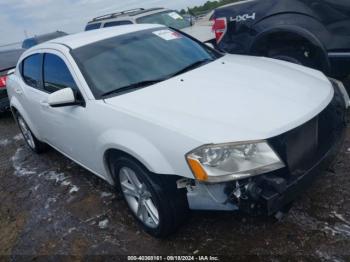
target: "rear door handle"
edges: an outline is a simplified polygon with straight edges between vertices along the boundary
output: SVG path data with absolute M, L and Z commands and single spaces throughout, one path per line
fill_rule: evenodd
M 17 87 L 17 88 L 14 89 L 15 93 L 22 95 L 21 94 L 23 93 L 21 89 Z

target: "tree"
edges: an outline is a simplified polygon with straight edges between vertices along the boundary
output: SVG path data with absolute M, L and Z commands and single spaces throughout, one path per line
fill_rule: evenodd
M 197 15 L 199 15 L 210 12 L 210 11 L 223 5 L 224 5 L 236 2 L 241 0 L 218 0 L 216 1 L 208 1 L 204 4 L 200 6 L 195 6 L 191 8 L 188 8 L 188 12 L 182 9 L 180 12 L 182 13 L 180 14 L 191 13 Z M 181 12 L 185 11 L 184 12 L 184 13 Z

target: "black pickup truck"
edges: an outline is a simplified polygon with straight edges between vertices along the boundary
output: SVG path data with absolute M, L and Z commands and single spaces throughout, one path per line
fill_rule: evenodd
M 38 44 L 57 38 L 63 36 L 67 35 L 67 33 L 59 31 L 55 32 L 41 35 L 30 38 L 24 40 L 21 49 L 17 49 L 5 51 L 0 52 L 0 113 L 7 110 L 9 107 L 9 102 L 6 89 L 6 85 L 7 75 L 10 70 L 16 67 L 17 62 L 22 53 L 27 49 Z
M 326 74 L 335 78 L 342 79 L 350 74 L 350 0 L 245 0 L 216 9 L 213 16 L 215 22 L 213 27 L 219 48 L 230 53 L 263 56 L 284 60 L 300 64 L 320 70 Z

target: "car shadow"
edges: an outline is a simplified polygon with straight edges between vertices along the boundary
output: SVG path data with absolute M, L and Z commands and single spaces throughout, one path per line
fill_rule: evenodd
M 8 111 L 0 112 L 0 118 L 5 118 L 3 119 L 8 118 L 12 118 L 12 114 L 11 111 L 7 110 Z

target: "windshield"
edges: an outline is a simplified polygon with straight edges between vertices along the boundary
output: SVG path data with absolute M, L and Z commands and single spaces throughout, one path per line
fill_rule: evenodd
M 137 19 L 137 23 L 160 24 L 177 29 L 181 29 L 192 26 L 189 20 L 183 18 L 180 14 L 175 11 L 165 11 L 167 12 L 163 12 L 150 15 L 142 17 Z
M 190 70 L 201 65 L 201 62 L 209 62 L 219 57 L 218 53 L 202 44 L 195 41 L 179 33 L 166 28 L 158 28 L 150 30 L 146 30 L 115 37 L 90 44 L 71 51 L 73 56 L 77 62 L 95 97 L 101 99 L 104 95 L 119 89 L 124 89 L 129 86 L 136 86 L 140 83 L 151 84 L 162 81 L 178 74 L 183 73 L 186 68 Z

